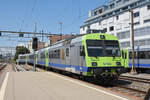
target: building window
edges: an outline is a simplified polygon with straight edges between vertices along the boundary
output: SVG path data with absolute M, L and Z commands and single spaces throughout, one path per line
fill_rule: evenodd
M 103 12 L 102 8 L 101 10 L 100 8 L 99 13 L 102 14 Z
M 144 23 L 146 23 L 150 22 L 150 19 L 146 19 L 148 20 L 144 20 Z
M 150 5 L 147 5 L 147 9 L 150 10 Z
M 116 20 L 120 19 L 119 18 L 119 16 L 116 16 Z
M 83 32 L 85 28 L 86 27 L 83 27 Z
M 106 16 L 107 15 L 103 15 L 102 18 L 105 18 Z
M 111 13 L 108 13 L 108 17 L 109 16 L 113 15 L 112 11 Z
M 120 9 L 119 9 L 115 11 L 115 13 L 119 13 L 120 11 Z
M 128 6 L 127 6 L 123 8 L 121 9 L 123 10 L 127 10 L 128 8 Z
M 139 25 L 141 23 L 139 22 L 135 22 L 134 25 Z
M 133 14 L 134 18 L 139 17 L 140 13 L 138 12 L 136 12 Z
M 95 17 L 97 15 L 97 11 L 95 11 L 94 14 Z
M 115 4 L 114 3 L 110 5 L 110 8 L 114 8 Z
M 112 26 L 108 29 L 111 31 L 114 31 L 114 26 Z
M 132 8 L 138 5 L 136 4 L 138 3 L 134 3 L 130 5 L 130 8 Z

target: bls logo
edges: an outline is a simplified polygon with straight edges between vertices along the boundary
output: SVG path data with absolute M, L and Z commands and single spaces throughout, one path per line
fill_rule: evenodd
M 105 65 L 113 65 L 110 63 L 102 63 Z

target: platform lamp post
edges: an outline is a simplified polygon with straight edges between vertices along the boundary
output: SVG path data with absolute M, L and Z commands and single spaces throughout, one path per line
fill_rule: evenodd
M 135 55 L 134 51 L 135 53 L 134 44 L 134 23 L 133 14 L 133 10 L 130 10 L 131 16 L 131 27 L 132 41 L 132 67 L 130 73 L 130 74 L 135 75 L 133 74 L 137 74 L 135 67 Z
M 61 39 L 62 41 L 62 24 L 64 23 L 60 22 L 59 21 L 60 27 L 60 31 Z
M 0 48 L 0 63 L 2 60 L 2 52 Z

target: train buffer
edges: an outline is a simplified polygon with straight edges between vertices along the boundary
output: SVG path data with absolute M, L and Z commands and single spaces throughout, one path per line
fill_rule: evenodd
M 95 87 L 97 86 L 81 81 L 82 80 L 73 79 L 69 77 L 63 76 L 59 74 L 51 72 L 7 72 L 5 76 L 4 80 L 1 87 L 0 94 L 0 100 L 133 100 L 122 95 L 106 90 L 103 88 Z

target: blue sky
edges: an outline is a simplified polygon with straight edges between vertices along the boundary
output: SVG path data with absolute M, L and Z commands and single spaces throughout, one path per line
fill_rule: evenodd
M 108 0 L 0 0 L 0 5 L 1 3 L 0 10 L 1 14 L 0 19 L 0 30 L 7 30 L 20 31 L 18 30 L 25 31 L 34 31 L 34 23 L 37 22 L 37 31 L 44 30 L 44 32 L 59 33 L 60 33 L 60 27 L 59 22 L 62 22 L 63 24 L 63 32 L 64 34 L 73 33 L 79 33 L 80 27 L 88 16 L 88 11 L 93 9 L 101 5 L 106 4 Z M 9 43 L 12 41 L 8 41 L 9 39 L 7 38 L 0 38 L 0 46 L 7 45 L 17 45 L 18 43 L 19 42 Z M 12 39 L 10 40 L 16 41 L 19 39 L 18 38 L 16 39 Z

